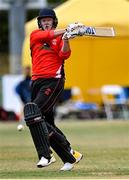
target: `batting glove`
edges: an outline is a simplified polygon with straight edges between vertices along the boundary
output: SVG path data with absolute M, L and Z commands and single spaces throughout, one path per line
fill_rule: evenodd
M 67 28 L 66 29 L 67 32 L 70 32 L 75 30 L 79 28 L 79 27 L 83 27 L 84 25 L 81 23 L 72 23 L 74 24 L 69 24 Z
M 65 32 L 63 35 L 62 39 L 66 40 L 71 39 L 72 39 L 77 36 L 75 35 L 70 32 Z

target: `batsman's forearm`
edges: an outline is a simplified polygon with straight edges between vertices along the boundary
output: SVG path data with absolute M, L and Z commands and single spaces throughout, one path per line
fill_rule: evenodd
M 54 37 L 56 37 L 60 35 L 63 35 L 65 33 L 65 29 L 57 29 L 59 30 L 54 30 Z
M 70 45 L 68 40 L 63 40 L 63 45 L 61 50 L 62 52 L 66 52 L 70 51 Z

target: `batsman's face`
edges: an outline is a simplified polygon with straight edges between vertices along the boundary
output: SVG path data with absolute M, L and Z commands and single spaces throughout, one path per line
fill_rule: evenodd
M 40 21 L 41 25 L 44 30 L 51 30 L 53 27 L 53 18 L 49 17 L 45 17 L 47 18 L 42 18 Z

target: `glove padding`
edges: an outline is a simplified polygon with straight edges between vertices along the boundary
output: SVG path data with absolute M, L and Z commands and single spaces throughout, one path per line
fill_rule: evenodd
M 72 39 L 78 35 L 74 35 L 69 32 L 65 32 L 62 37 L 62 39 L 66 40 L 71 39 Z
M 65 33 L 64 34 L 62 38 L 63 39 L 71 39 L 77 36 L 83 36 L 85 34 L 86 30 L 86 26 L 84 24 L 80 23 L 76 23 L 72 24 L 68 25 L 68 26 Z
M 84 27 L 85 27 L 85 25 L 81 23 L 76 22 L 76 23 L 71 24 L 70 23 L 66 29 L 67 32 L 71 32 L 79 28 Z

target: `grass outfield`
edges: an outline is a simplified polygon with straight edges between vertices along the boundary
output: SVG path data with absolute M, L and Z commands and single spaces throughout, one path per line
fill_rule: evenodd
M 68 138 L 72 143 L 73 148 L 83 153 L 84 157 L 80 163 L 76 165 L 72 171 L 66 172 L 59 172 L 59 170 L 63 165 L 59 158 L 55 155 L 58 161 L 48 167 L 40 169 L 36 168 L 37 157 L 27 126 L 24 131 L 18 132 L 16 129 L 18 123 L 0 123 L 0 179 L 9 179 L 7 178 L 13 179 L 17 178 L 30 179 L 62 179 L 72 179 L 101 178 L 115 178 L 119 179 L 124 178 L 129 178 L 129 121 L 91 121 L 67 121 L 63 122 L 57 123 L 60 128 L 64 131 Z

